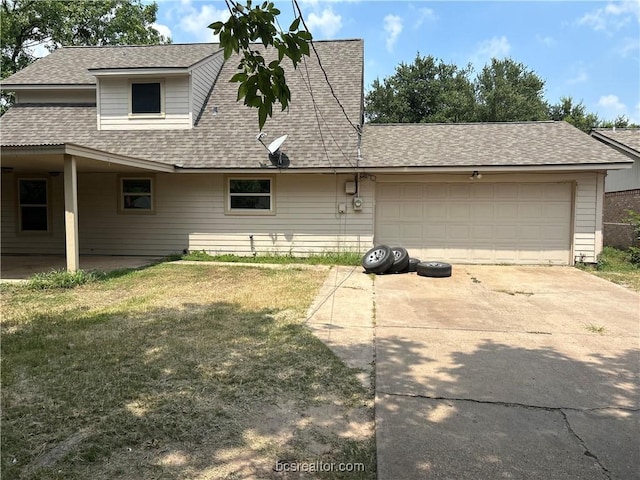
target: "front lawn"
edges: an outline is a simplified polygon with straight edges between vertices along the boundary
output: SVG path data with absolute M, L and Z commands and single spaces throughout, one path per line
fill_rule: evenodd
M 345 473 L 343 478 L 375 478 L 375 452 L 372 423 L 372 393 L 363 388 L 353 373 L 303 325 L 304 316 L 327 272 L 311 270 L 273 270 L 237 266 L 183 265 L 160 264 L 146 269 L 98 279 L 75 288 L 38 290 L 24 286 L 2 287 L 2 399 L 2 477 L 44 479 L 130 479 L 269 478 L 283 475 L 272 470 L 278 461 L 364 464 L 365 473 Z M 342 478 L 335 471 L 314 477 Z
M 640 267 L 631 262 L 631 256 L 629 252 L 611 247 L 605 247 L 598 258 L 598 264 L 583 266 L 581 268 L 597 276 L 632 289 L 636 291 L 640 291 Z

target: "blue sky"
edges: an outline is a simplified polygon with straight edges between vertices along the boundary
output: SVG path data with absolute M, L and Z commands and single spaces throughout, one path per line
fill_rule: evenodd
M 412 63 L 417 53 L 430 55 L 461 66 L 471 63 L 478 72 L 491 57 L 510 57 L 526 65 L 545 80 L 545 98 L 554 104 L 563 96 L 571 96 L 604 119 L 611 119 L 624 114 L 636 123 L 640 123 L 640 0 L 590 1 L 538 1 L 532 2 L 510 1 L 438 1 L 298 0 L 307 23 L 315 39 L 363 38 L 365 42 L 365 88 L 375 79 L 391 75 L 399 62 Z M 213 21 L 227 19 L 228 13 L 224 1 L 188 0 L 159 0 L 157 27 L 164 35 L 170 34 L 174 43 L 214 41 L 212 31 L 206 28 Z M 281 24 L 286 28 L 293 17 L 291 1 L 274 2 L 282 12 Z

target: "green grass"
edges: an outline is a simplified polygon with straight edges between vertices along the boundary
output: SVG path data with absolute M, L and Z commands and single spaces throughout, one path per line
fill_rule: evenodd
M 241 256 L 229 254 L 221 255 L 211 255 L 203 251 L 194 251 L 180 257 L 182 260 L 199 261 L 212 261 L 236 263 L 259 263 L 282 264 L 297 264 L 324 265 L 339 265 L 356 266 L 361 264 L 362 254 L 355 252 L 328 252 L 317 254 L 313 254 L 306 257 L 299 257 L 291 255 L 270 255 Z
M 322 461 L 363 462 L 367 472 L 351 478 L 375 478 L 375 448 L 372 429 L 344 436 L 355 425 L 370 425 L 372 418 L 372 397 L 351 371 L 301 321 L 324 279 L 324 272 L 210 266 L 162 264 L 66 288 L 32 290 L 26 286 L 4 287 L 0 302 L 2 308 L 1 379 L 2 423 L 1 454 L 2 478 L 72 479 L 219 478 L 270 478 L 276 458 L 307 462 L 317 459 L 322 451 Z
M 578 267 L 590 273 L 613 282 L 640 292 L 640 269 L 638 265 L 631 262 L 631 256 L 630 252 L 610 247 L 605 247 L 598 258 L 598 262 L 594 265 L 578 265 Z
M 87 271 L 80 270 L 74 273 L 67 272 L 66 270 L 54 270 L 44 273 L 37 273 L 30 277 L 27 283 L 28 288 L 35 290 L 60 289 L 71 288 L 105 278 L 105 274 L 101 272 Z

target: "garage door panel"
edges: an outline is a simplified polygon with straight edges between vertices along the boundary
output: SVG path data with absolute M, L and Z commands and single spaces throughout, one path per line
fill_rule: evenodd
M 405 218 L 409 218 L 422 219 L 423 215 L 424 203 L 417 203 L 412 201 L 412 202 L 401 203 L 401 207 L 402 217 Z
M 436 200 L 440 199 L 443 200 L 447 200 L 448 196 L 448 192 L 447 185 L 424 185 L 425 191 L 425 195 L 427 200 Z
M 533 243 L 537 244 L 543 241 L 542 228 L 540 225 L 525 225 L 518 228 L 518 239 L 520 244 L 525 243 Z
M 519 186 L 516 184 L 510 184 L 507 183 L 503 184 L 496 184 L 494 188 L 496 200 L 513 200 L 518 198 L 519 194 Z
M 544 198 L 544 193 L 545 189 L 543 185 L 537 184 L 521 184 L 520 189 L 519 200 L 531 200 L 536 201 L 540 200 Z
M 424 198 L 424 189 L 422 185 L 416 184 L 414 185 L 408 185 L 403 189 L 401 191 L 401 195 L 404 200 L 418 200 L 422 201 Z
M 562 202 L 566 201 L 567 193 L 567 184 L 546 184 L 545 187 L 545 200 L 557 200 Z
M 463 184 L 459 185 L 453 184 L 449 184 L 449 195 L 448 199 L 453 200 L 468 200 L 471 196 L 471 190 L 468 185 Z
M 376 205 L 376 207 L 381 217 L 386 219 L 401 218 L 401 210 L 402 204 L 398 202 L 388 202 L 384 203 L 380 203 Z
M 471 205 L 467 204 L 452 204 L 449 208 L 449 218 L 454 221 L 464 220 L 468 220 L 470 216 L 470 211 Z
M 572 189 L 570 184 L 494 184 L 477 182 L 456 184 L 425 184 L 413 183 L 379 184 L 376 191 L 376 243 L 401 244 L 411 250 L 410 254 L 421 258 L 466 263 L 550 263 L 565 264 L 569 262 L 572 202 Z
M 461 240 L 467 240 L 471 238 L 469 225 L 459 225 L 453 224 L 447 226 L 447 240 L 453 243 L 460 243 Z
M 494 205 L 491 203 L 482 203 L 476 204 L 474 203 L 471 207 L 471 214 L 475 219 L 482 220 L 493 220 L 494 216 Z
M 494 241 L 494 225 L 473 225 L 472 227 L 471 234 L 472 238 L 477 240 Z
M 566 203 L 558 202 L 549 202 L 544 204 L 543 210 L 543 214 L 544 218 L 553 219 L 564 220 L 571 217 L 571 205 Z
M 447 205 L 444 203 L 429 203 L 429 201 L 426 205 L 425 212 L 426 217 L 421 220 L 425 221 L 442 220 L 447 220 Z
M 422 227 L 423 233 L 424 231 L 423 237 L 427 245 L 430 245 L 430 242 L 437 241 L 447 241 L 447 231 L 446 224 L 442 223 L 428 223 Z M 441 244 L 444 246 L 446 244 Z
M 515 203 L 496 203 L 495 206 L 496 212 L 496 216 L 501 219 L 512 219 L 518 217 L 518 205 Z M 500 202 L 499 200 L 496 202 Z
M 543 205 L 539 203 L 525 203 L 518 206 L 518 219 L 533 219 L 538 220 L 543 217 Z

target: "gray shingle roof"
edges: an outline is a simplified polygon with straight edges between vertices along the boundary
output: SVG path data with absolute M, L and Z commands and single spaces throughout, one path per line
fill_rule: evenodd
M 237 85 L 227 81 L 237 70 L 237 59 L 233 57 L 224 64 L 198 125 L 191 130 L 157 131 L 96 131 L 96 107 L 19 105 L 12 107 L 0 120 L 2 146 L 58 144 L 70 143 L 94 149 L 187 168 L 259 168 L 259 162 L 267 162 L 267 151 L 255 138 L 258 131 L 257 110 L 237 103 Z M 355 164 L 358 138 L 332 94 L 313 52 L 312 57 L 295 70 L 291 67 L 285 68 L 292 97 L 290 107 L 284 112 L 274 112 L 274 117 L 268 120 L 264 128 L 268 136 L 265 140 L 267 144 L 278 136 L 287 134 L 288 138 L 281 150 L 290 158 L 290 168 L 346 167 Z M 334 91 L 352 122 L 358 125 L 362 116 L 363 44 L 361 40 L 314 42 Z M 276 52 L 270 49 L 264 56 L 268 59 L 275 58 Z M 217 107 L 217 114 L 213 115 L 213 107 Z M 314 114 L 314 101 L 317 110 Z
M 170 44 L 168 45 L 138 46 L 69 47 L 61 48 L 44 57 L 2 81 L 2 85 L 41 85 L 48 84 L 61 85 L 96 84 L 95 76 L 88 69 L 100 68 L 187 68 L 209 56 L 213 55 L 219 49 L 217 44 Z
M 97 150 L 185 168 L 210 168 L 227 169 L 256 168 L 268 159 L 266 150 L 255 138 L 258 132 L 257 111 L 236 102 L 237 85 L 227 81 L 237 70 L 237 58 L 233 57 L 224 65 L 197 126 L 190 130 L 156 131 L 96 131 L 96 106 L 34 105 L 16 105 L 0 119 L 1 146 L 59 145 L 70 143 Z M 621 163 L 628 161 L 626 157 L 566 123 L 542 122 L 467 124 L 369 124 L 364 127 L 361 167 L 371 168 L 571 165 Z M 264 128 L 267 143 L 286 133 L 288 138 L 282 149 L 290 161 L 290 168 L 347 168 L 356 165 L 358 135 L 343 113 L 342 107 L 353 124 L 360 124 L 362 116 L 363 74 L 363 42 L 359 40 L 317 41 L 316 47 L 330 83 L 342 106 L 335 100 L 314 54 L 296 69 L 285 67 L 293 101 L 285 112 L 276 112 Z M 114 53 L 121 48 L 62 49 L 27 68 L 40 68 L 23 76 L 30 81 L 49 79 L 46 72 L 53 71 L 70 82 L 80 81 L 89 66 L 122 67 Z M 148 47 L 125 47 L 137 52 L 156 52 L 158 56 L 147 60 L 144 55 L 129 58 L 128 66 L 186 66 L 197 57 L 204 59 L 214 46 L 200 44 L 191 49 L 192 58 L 176 55 L 175 45 Z M 59 51 L 89 52 L 84 61 L 73 64 Z M 277 53 L 269 49 L 265 54 L 268 63 Z M 107 51 L 103 64 L 98 62 L 101 51 Z
M 495 123 L 423 124 L 367 124 L 364 129 L 362 149 L 363 153 L 362 167 L 453 167 L 516 166 L 601 164 L 626 162 L 626 158 L 566 122 L 542 121 L 538 122 Z
M 640 128 L 619 128 L 613 129 L 597 128 L 592 131 L 598 134 L 602 137 L 606 137 L 605 139 L 611 140 L 613 144 L 617 144 L 628 148 L 635 151 L 636 156 L 640 157 Z

